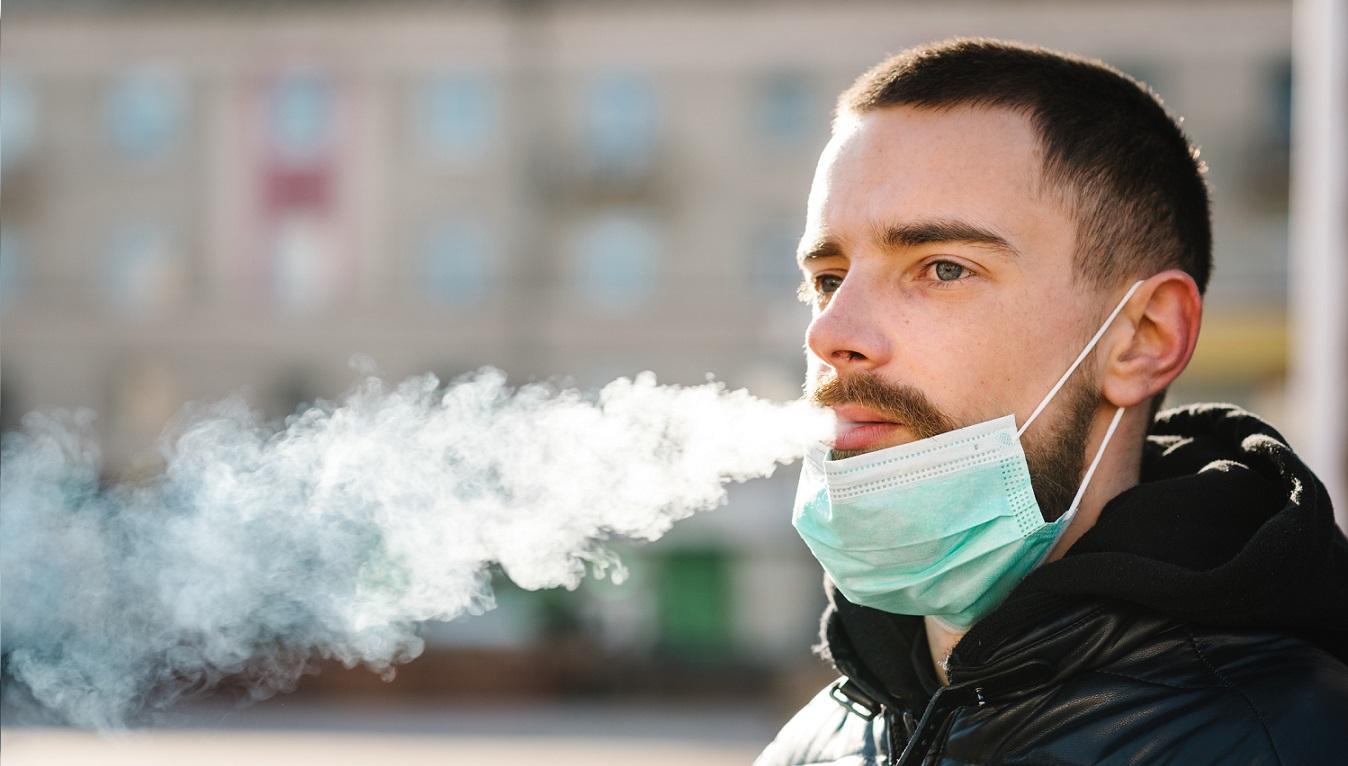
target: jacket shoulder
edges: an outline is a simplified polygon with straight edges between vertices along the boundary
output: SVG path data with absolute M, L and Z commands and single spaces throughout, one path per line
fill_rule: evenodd
M 830 696 L 828 687 L 822 690 L 790 720 L 756 760 L 753 766 L 821 766 L 825 764 L 841 766 L 878 766 L 886 762 L 888 752 L 883 717 L 867 720 L 843 707 Z
M 957 714 L 941 754 L 953 763 L 1100 763 L 1118 759 L 1137 764 L 1214 763 L 1275 764 L 1293 766 L 1342 762 L 1348 747 L 1348 667 L 1325 650 L 1298 637 L 1275 633 L 1228 631 L 1158 618 L 1149 622 L 1128 621 L 1125 631 L 1098 635 L 1116 652 L 1108 661 L 1075 670 L 1037 691 Z
M 1288 636 L 1269 636 L 1253 641 L 1209 634 L 1194 637 L 1198 648 L 1222 682 L 1242 698 L 1258 726 L 1264 729 L 1280 761 L 1289 765 L 1331 763 L 1348 751 L 1348 666 L 1320 647 L 1300 639 Z

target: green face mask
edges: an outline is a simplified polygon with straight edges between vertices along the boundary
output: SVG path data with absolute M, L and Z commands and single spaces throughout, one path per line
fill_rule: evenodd
M 1080 500 L 1124 411 L 1118 408 L 1067 512 L 1055 522 L 1045 522 L 1036 501 L 1020 437 L 1064 385 L 1142 282 L 1130 289 L 1078 357 L 1019 430 L 1012 414 L 918 441 L 840 460 L 828 460 L 829 446 L 816 444 L 806 456 L 796 497 L 792 523 L 841 592 L 854 603 L 893 613 L 936 616 L 955 629 L 965 629 L 999 605 L 1024 576 L 1044 559 L 1076 513 Z

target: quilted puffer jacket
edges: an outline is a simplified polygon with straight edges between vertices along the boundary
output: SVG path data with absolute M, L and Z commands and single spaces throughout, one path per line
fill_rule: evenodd
M 1061 559 L 1033 571 L 999 608 L 972 627 L 948 658 L 948 685 L 936 683 L 920 618 L 894 615 L 852 604 L 830 586 L 820 653 L 844 675 L 792 719 L 756 764 L 1036 764 L 1348 764 L 1348 542 L 1335 525 L 1329 499 L 1322 485 L 1271 427 L 1235 407 L 1205 406 L 1170 411 L 1159 418 L 1145 448 L 1142 481 L 1107 504 L 1098 521 Z

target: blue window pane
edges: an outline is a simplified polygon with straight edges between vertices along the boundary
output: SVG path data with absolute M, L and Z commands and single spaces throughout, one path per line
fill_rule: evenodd
M 1266 111 L 1268 124 L 1268 133 L 1273 144 L 1290 150 L 1292 132 L 1293 84 L 1292 63 L 1288 60 L 1283 60 L 1272 66 L 1268 79 L 1268 107 Z
M 590 84 L 585 113 L 585 150 L 598 171 L 616 174 L 640 173 L 647 168 L 655 148 L 657 112 L 656 96 L 653 85 L 647 78 L 631 73 L 617 73 L 600 76 Z
M 578 293 L 591 305 L 605 311 L 630 311 L 638 307 L 652 295 L 655 289 L 661 249 L 655 224 L 647 216 L 615 213 L 596 217 L 581 228 L 575 242 L 573 284 Z
M 482 157 L 491 146 L 497 124 L 497 97 L 494 86 L 485 76 L 466 74 L 447 74 L 438 76 L 424 83 L 419 93 L 418 107 L 420 131 L 423 141 L 432 154 L 442 160 L 453 163 L 463 163 Z
M 26 79 L 11 70 L 0 73 L 0 167 L 6 170 L 21 165 L 29 156 L 35 141 L 37 116 L 34 94 Z
M 162 307 L 173 298 L 178 286 L 178 270 L 167 232 L 160 226 L 143 222 L 124 225 L 114 231 L 109 240 L 105 251 L 103 275 L 103 288 L 106 301 L 115 308 L 128 314 L 143 314 Z
M 802 74 L 781 72 L 769 75 L 761 82 L 758 100 L 759 131 L 766 143 L 773 146 L 790 147 L 800 146 L 808 139 L 810 122 L 812 115 L 808 83 Z
M 301 72 L 287 74 L 278 81 L 271 94 L 268 113 L 268 129 L 273 146 L 281 159 L 296 164 L 306 164 L 320 159 L 328 151 L 334 126 L 335 110 L 333 87 L 324 77 L 314 73 Z
M 769 300 L 783 299 L 794 300 L 796 292 L 802 281 L 802 275 L 795 258 L 803 221 L 793 217 L 784 215 L 771 217 L 756 228 L 750 247 L 752 279 L 756 290 Z
M 440 221 L 429 227 L 422 239 L 420 280 L 423 293 L 432 302 L 450 305 L 467 305 L 481 302 L 489 290 L 494 271 L 494 264 L 488 235 L 483 226 L 471 221 Z
M 0 228 L 0 308 L 8 307 L 22 293 L 26 276 L 26 265 L 22 239 L 12 222 L 5 222 Z
M 185 124 L 187 92 L 180 78 L 170 71 L 158 69 L 141 69 L 123 75 L 109 86 L 105 99 L 104 124 L 109 143 L 123 158 L 136 162 L 152 161 L 168 155 L 180 144 Z

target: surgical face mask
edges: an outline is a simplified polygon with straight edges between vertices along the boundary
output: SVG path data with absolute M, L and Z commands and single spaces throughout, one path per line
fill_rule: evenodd
M 830 460 L 828 445 L 812 446 L 804 461 L 793 514 L 793 525 L 842 593 L 854 603 L 898 614 L 934 616 L 953 629 L 964 630 L 1001 603 L 1022 578 L 1046 557 L 1069 524 L 1124 411 L 1118 408 L 1068 510 L 1058 520 L 1046 523 L 1036 500 L 1020 438 L 1055 396 L 1092 349 L 1140 285 L 1134 284 L 1068 369 L 1018 430 L 1013 414 L 906 444 L 840 460 Z

